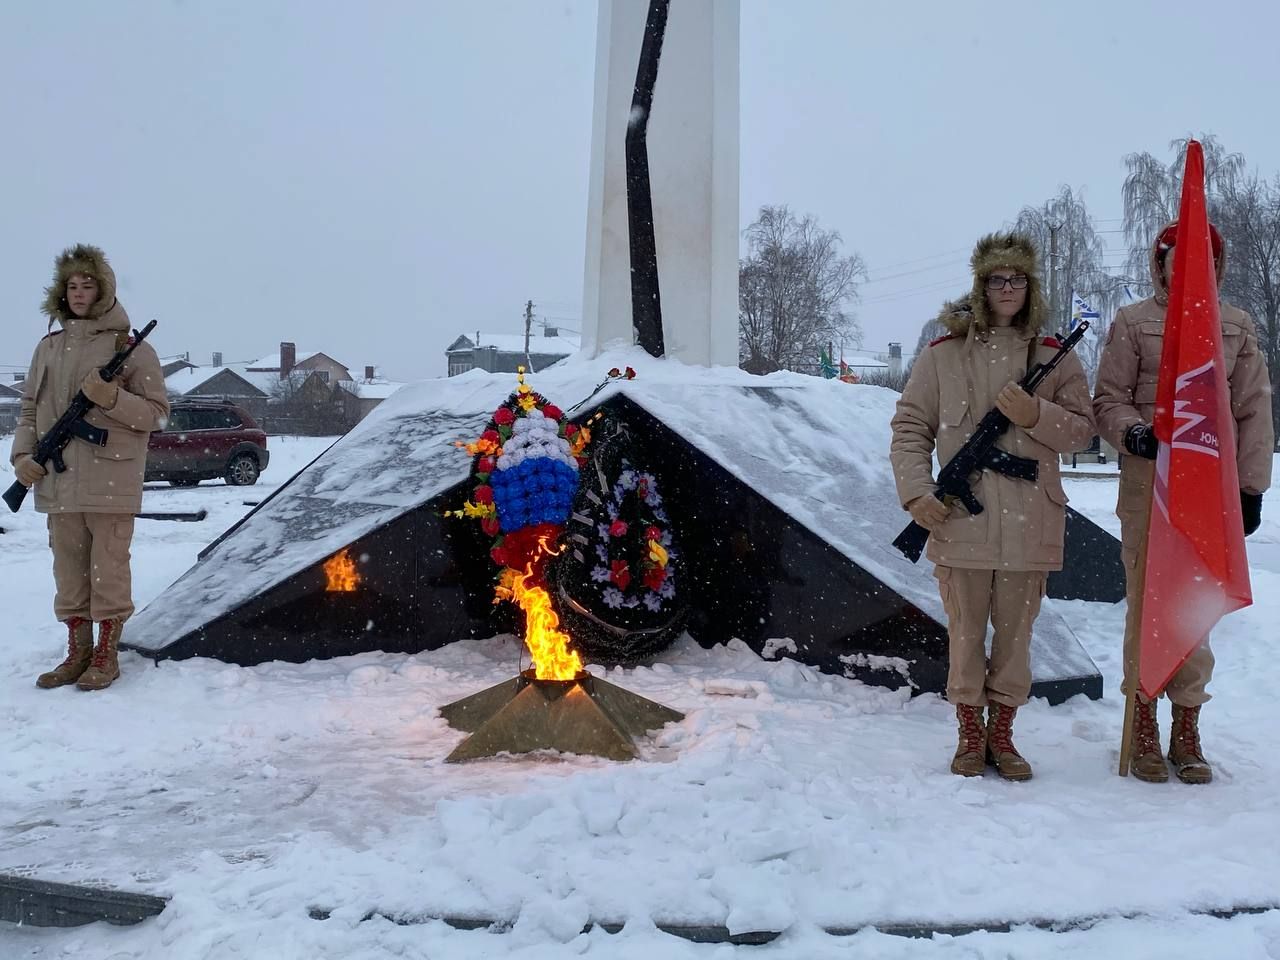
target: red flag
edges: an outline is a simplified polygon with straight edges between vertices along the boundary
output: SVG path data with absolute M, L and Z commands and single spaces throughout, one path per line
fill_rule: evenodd
M 1188 145 L 1156 401 L 1154 428 L 1159 444 L 1150 521 L 1141 635 L 1139 679 L 1142 692 L 1150 698 L 1157 695 L 1223 616 L 1252 603 L 1240 505 L 1235 432 L 1223 355 L 1217 283 L 1204 195 L 1204 163 L 1201 145 L 1193 140 Z

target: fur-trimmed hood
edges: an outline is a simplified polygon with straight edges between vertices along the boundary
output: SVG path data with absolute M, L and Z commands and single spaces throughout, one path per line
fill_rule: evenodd
M 101 249 L 87 244 L 78 244 L 65 250 L 56 258 L 53 280 L 50 286 L 46 287 L 43 311 L 50 319 L 50 326 L 54 320 L 65 323 L 72 315 L 65 295 L 68 281 L 73 275 L 80 274 L 93 277 L 99 285 L 99 299 L 90 307 L 88 319 L 98 319 L 108 312 L 115 303 L 117 286 L 114 272 Z
M 1169 291 L 1165 282 L 1162 263 L 1177 235 L 1178 220 L 1173 220 L 1160 229 L 1152 241 L 1149 259 L 1155 301 L 1162 306 L 1167 305 Z M 1209 227 L 1214 250 L 1216 283 L 1220 287 L 1225 275 L 1227 256 L 1226 246 L 1217 228 L 1211 223 Z
M 1010 268 L 1027 275 L 1028 281 L 1026 305 L 1014 324 L 1034 334 L 1041 331 L 1048 311 L 1044 296 L 1037 252 L 1033 241 L 1024 234 L 1010 232 L 989 234 L 981 238 L 976 245 L 970 260 L 973 276 L 973 285 L 969 294 L 945 304 L 937 319 L 950 335 L 965 336 L 972 325 L 979 336 L 985 336 L 992 326 L 992 319 L 986 296 L 986 281 L 989 274 L 998 268 Z

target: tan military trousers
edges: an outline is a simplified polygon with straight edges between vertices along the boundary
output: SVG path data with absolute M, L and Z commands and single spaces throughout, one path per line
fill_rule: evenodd
M 1032 681 L 1030 658 L 1031 632 L 1044 595 L 1047 575 L 1044 571 L 1003 571 L 936 566 L 934 572 L 948 621 L 950 658 L 946 698 L 952 703 L 982 706 L 993 701 L 1015 708 L 1027 703 Z M 991 656 L 988 662 L 985 645 L 988 623 L 994 628 Z
M 1136 683 L 1136 667 L 1139 644 L 1145 576 L 1146 556 L 1155 462 L 1126 455 L 1122 461 L 1122 468 L 1116 514 L 1121 519 L 1122 535 L 1122 556 L 1126 573 L 1126 591 L 1127 607 L 1123 650 L 1124 668 L 1122 691 L 1126 696 Z M 1211 699 L 1205 688 L 1212 677 L 1215 659 L 1207 640 L 1190 657 L 1168 683 L 1164 691 L 1171 701 L 1183 707 L 1199 706 Z
M 55 617 L 62 622 L 77 616 L 99 622 L 109 619 L 124 621 L 134 612 L 131 594 L 130 548 L 136 519 L 131 515 L 75 512 L 48 514 L 49 543 L 53 553 L 53 569 L 56 589 L 54 605 Z

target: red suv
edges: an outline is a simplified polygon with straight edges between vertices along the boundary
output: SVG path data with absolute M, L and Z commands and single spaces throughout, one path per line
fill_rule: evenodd
M 246 411 L 227 401 L 179 401 L 173 402 L 166 427 L 150 435 L 145 476 L 146 481 L 166 480 L 175 486 L 193 486 L 206 479 L 225 478 L 228 485 L 253 485 L 269 462 L 266 435 Z

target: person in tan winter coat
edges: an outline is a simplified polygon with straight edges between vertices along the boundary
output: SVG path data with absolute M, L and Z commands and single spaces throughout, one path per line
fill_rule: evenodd
M 1150 262 L 1155 295 L 1118 311 L 1107 338 L 1098 373 L 1093 407 L 1101 436 L 1122 452 L 1117 511 L 1122 526 L 1122 554 L 1126 570 L 1127 611 L 1124 642 L 1124 691 L 1127 696 L 1135 684 L 1145 578 L 1146 550 L 1157 442 L 1152 427 L 1177 226 L 1176 221 L 1164 227 L 1153 241 Z M 1253 533 L 1260 523 L 1262 494 L 1270 485 L 1275 440 L 1268 373 L 1250 316 L 1228 304 L 1220 304 L 1222 346 L 1237 437 L 1237 460 L 1245 534 Z M 1174 674 L 1165 691 L 1172 703 L 1173 724 L 1168 755 L 1180 780 L 1200 784 L 1212 780 L 1212 768 L 1203 756 L 1198 725 L 1201 706 L 1210 699 L 1206 691 L 1215 660 L 1207 642 Z M 1137 778 L 1152 782 L 1167 782 L 1169 771 L 1161 752 L 1156 705 L 1137 693 L 1131 747 L 1131 768 Z M 1219 232 L 1211 226 L 1211 240 L 1219 285 L 1225 273 L 1226 250 Z
M 64 251 L 56 260 L 53 282 L 46 290 L 44 312 L 62 327 L 49 333 L 37 346 L 23 389 L 19 419 L 10 457 L 18 479 L 35 492 L 35 509 L 48 515 L 49 541 L 54 556 L 55 616 L 68 627 L 67 659 L 37 679 L 38 687 L 49 688 L 75 683 L 83 690 L 103 689 L 119 676 L 117 649 L 122 625 L 132 613 L 130 551 L 135 515 L 140 511 L 149 433 L 162 427 L 170 411 L 158 355 L 147 342 L 139 345 L 114 381 L 104 382 L 98 372 L 128 341 L 131 321 L 116 297 L 116 277 L 100 248 L 79 244 Z M 94 406 L 84 419 L 107 432 L 106 446 L 98 447 L 74 437 L 63 451 L 66 472 L 43 468 L 31 457 L 36 446 L 81 389 Z M 93 623 L 99 624 L 96 647 L 93 638 Z
M 1031 685 L 1030 638 L 1045 589 L 1047 572 L 1062 568 L 1066 498 L 1059 475 L 1058 454 L 1084 448 L 1094 436 L 1087 381 L 1079 359 L 1070 353 L 1030 396 L 1017 384 L 1031 364 L 1046 361 L 1060 345 L 1041 333 L 1047 310 L 1041 291 L 1036 250 L 1029 238 L 1012 233 L 990 235 L 979 241 L 972 256 L 973 288 L 968 296 L 946 306 L 939 318 L 948 334 L 928 346 L 916 360 L 893 419 L 890 456 L 900 501 L 915 521 L 931 531 L 926 554 L 932 560 L 949 626 L 950 652 L 947 697 L 955 706 L 960 738 L 950 769 L 958 775 L 979 776 L 990 762 L 1005 779 L 1029 780 L 1033 769 L 1012 743 L 1012 724 L 1018 708 L 1027 702 Z M 998 407 L 1013 423 L 998 446 L 1009 453 L 1038 461 L 1038 482 L 1028 482 L 983 469 L 972 488 L 985 510 L 976 516 L 934 497 L 933 454 L 941 464 L 951 460 L 990 408 Z M 988 623 L 995 627 L 990 659 L 985 654 Z

